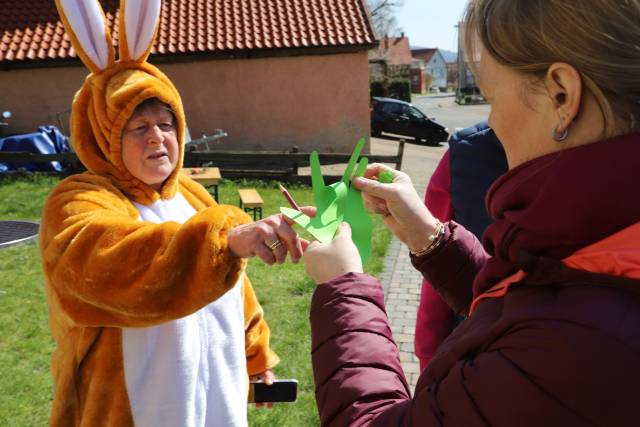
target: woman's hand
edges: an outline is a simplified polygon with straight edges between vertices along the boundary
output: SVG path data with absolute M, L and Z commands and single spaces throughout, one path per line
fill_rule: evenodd
M 383 215 L 385 223 L 395 236 L 402 241 L 414 252 L 424 248 L 429 242 L 429 236 L 434 233 L 437 227 L 437 221 L 428 210 L 414 188 L 409 176 L 402 172 L 393 169 L 378 163 L 368 166 L 363 178 L 354 178 L 352 182 L 355 187 L 361 191 L 366 208 L 371 212 Z M 392 173 L 394 178 L 392 183 L 380 183 L 375 178 L 384 171 Z
M 317 284 L 324 283 L 350 272 L 363 272 L 362 262 L 357 249 L 351 238 L 351 230 L 347 222 L 341 224 L 336 236 L 332 242 L 325 244 L 316 241 L 306 246 L 304 257 L 305 267 L 308 274 Z
M 272 385 L 275 379 L 275 376 L 272 370 L 263 371 L 265 372 L 250 377 L 250 382 L 263 382 L 268 385 Z M 256 408 L 260 409 L 265 407 L 269 409 L 273 407 L 273 403 L 256 403 Z
M 245 258 L 259 256 L 266 264 L 271 265 L 275 263 L 282 264 L 286 259 L 288 252 L 291 256 L 291 260 L 296 264 L 302 256 L 302 240 L 292 228 L 292 221 L 280 214 L 276 214 L 253 223 L 240 225 L 232 229 L 228 235 L 228 242 L 231 252 L 238 257 Z M 315 208 L 305 208 L 301 210 L 308 215 L 315 215 Z

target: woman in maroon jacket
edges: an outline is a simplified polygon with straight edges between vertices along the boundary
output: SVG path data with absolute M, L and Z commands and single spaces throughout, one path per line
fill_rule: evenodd
M 382 289 L 376 280 L 363 274 L 347 228 L 329 245 L 309 245 L 305 254 L 307 270 L 318 284 L 311 307 L 312 353 L 318 407 L 323 425 L 342 426 L 477 426 L 617 426 L 638 425 L 638 385 L 640 381 L 640 205 L 637 188 L 640 181 L 640 67 L 640 1 L 601 0 L 473 0 L 465 17 L 466 36 L 481 43 L 467 43 L 470 59 L 480 50 L 479 83 L 491 106 L 490 124 L 505 148 L 510 170 L 491 187 L 486 200 L 493 222 L 483 236 L 483 244 L 455 222 L 439 223 L 425 208 L 406 174 L 395 171 L 393 184 L 381 184 L 374 179 L 386 166 L 374 165 L 353 183 L 363 191 L 368 209 L 385 216 L 385 224 L 410 248 L 413 264 L 456 311 L 470 316 L 441 346 L 419 379 L 413 399 L 406 383 L 384 309 Z

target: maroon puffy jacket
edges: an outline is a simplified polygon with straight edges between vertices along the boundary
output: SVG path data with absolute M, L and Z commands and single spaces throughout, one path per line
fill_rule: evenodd
M 317 287 L 311 306 L 312 358 L 316 387 L 316 398 L 323 426 L 590 426 L 631 426 L 640 424 L 638 413 L 638 386 L 640 382 L 640 281 L 574 270 L 552 259 L 536 259 L 526 264 L 527 278 L 511 288 L 505 297 L 486 300 L 443 344 L 419 380 L 412 399 L 399 361 L 397 346 L 393 340 L 384 308 L 382 288 L 376 280 L 364 274 L 349 274 Z M 453 307 L 468 308 L 471 298 L 471 287 L 460 287 L 459 283 L 469 283 L 487 259 L 486 253 L 471 234 L 453 223 L 448 229 L 445 243 L 439 253 L 448 253 L 446 257 L 428 257 L 414 264 L 422 271 L 438 272 L 428 279 L 443 286 L 438 290 Z

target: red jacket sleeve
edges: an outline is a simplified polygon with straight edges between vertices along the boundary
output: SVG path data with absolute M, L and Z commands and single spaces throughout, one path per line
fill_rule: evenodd
M 467 314 L 473 297 L 473 282 L 475 277 L 490 257 L 487 253 L 478 239 L 472 233 L 453 221 L 449 221 L 445 226 L 444 242 L 437 249 L 423 257 L 417 257 L 411 256 L 411 261 L 413 265 L 424 277 L 452 309 L 456 313 Z
M 383 290 L 376 280 L 366 274 L 350 273 L 326 284 L 318 286 L 313 296 L 311 309 L 312 359 L 318 409 L 322 426 L 348 426 L 367 425 L 378 416 L 396 404 L 408 401 L 411 394 L 400 363 L 397 347 L 392 337 L 383 301 Z
M 383 291 L 378 281 L 364 274 L 350 273 L 317 287 L 311 304 L 312 360 L 316 390 L 316 399 L 322 426 L 336 427 L 441 426 L 468 426 L 485 425 L 482 416 L 474 402 L 477 397 L 466 395 L 468 384 L 464 375 L 478 376 L 475 371 L 461 374 L 467 368 L 464 361 L 460 361 L 450 376 L 440 383 L 429 385 L 419 382 L 415 397 L 411 398 L 408 386 L 400 364 L 398 349 L 392 337 L 383 302 Z M 492 366 L 478 375 L 483 378 L 476 381 L 485 388 L 480 390 L 480 395 L 491 395 L 491 370 L 499 367 Z

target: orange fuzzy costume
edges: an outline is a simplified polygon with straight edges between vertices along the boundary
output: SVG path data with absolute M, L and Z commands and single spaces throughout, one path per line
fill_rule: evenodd
M 120 58 L 116 61 L 104 15 L 97 0 L 55 0 L 61 17 L 79 55 L 91 72 L 74 99 L 71 121 L 72 142 L 88 172 L 65 179 L 54 190 L 46 202 L 41 225 L 40 241 L 50 312 L 50 326 L 57 345 L 52 361 L 55 392 L 50 425 L 124 426 L 136 424 L 123 353 L 123 330 L 136 334 L 162 325 L 166 326 L 203 311 L 236 288 L 241 296 L 240 312 L 244 308 L 244 346 L 247 374 L 254 375 L 276 366 L 279 358 L 269 349 L 269 330 L 245 270 L 246 261 L 233 255 L 228 248 L 227 234 L 233 227 L 251 221 L 247 215 L 235 207 L 218 205 L 203 187 L 180 173 L 184 148 L 185 118 L 179 94 L 169 79 L 155 67 L 146 62 L 155 36 L 160 7 L 159 1 L 122 1 L 120 11 Z M 133 177 L 124 166 L 121 155 L 121 137 L 123 129 L 137 105 L 148 98 L 157 98 L 170 106 L 175 113 L 180 154 L 178 165 L 158 193 L 148 185 Z M 195 212 L 182 223 L 171 221 L 155 223 L 143 220 L 139 207 L 172 200 L 180 196 Z M 236 379 L 246 389 L 246 377 Z M 150 360 L 161 354 L 144 355 Z

